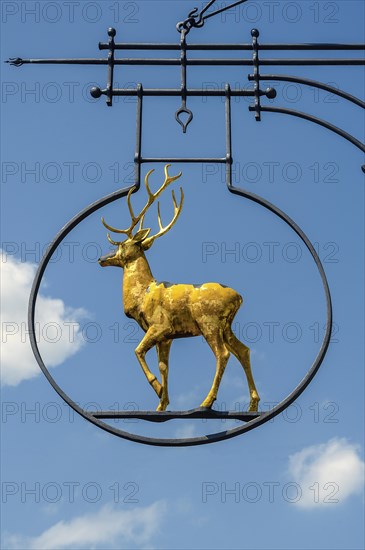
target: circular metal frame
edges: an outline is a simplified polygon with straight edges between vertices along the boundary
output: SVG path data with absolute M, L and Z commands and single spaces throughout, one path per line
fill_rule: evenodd
M 47 250 L 40 263 L 33 284 L 29 302 L 28 321 L 31 347 L 38 364 L 49 382 L 62 399 L 76 412 L 100 428 L 114 435 L 139 443 L 158 446 L 191 446 L 207 444 L 231 438 L 249 431 L 263 424 L 278 415 L 295 401 L 307 387 L 317 372 L 324 359 L 330 342 L 332 330 L 332 305 L 330 291 L 326 275 L 320 259 L 311 242 L 298 225 L 288 216 L 284 212 L 268 201 L 257 195 L 242 189 L 228 185 L 229 191 L 259 204 L 267 209 L 283 220 L 297 234 L 311 254 L 321 278 L 326 301 L 327 315 L 327 325 L 323 341 L 317 356 L 309 371 L 296 388 L 280 403 L 270 411 L 262 414 L 257 418 L 248 422 L 244 425 L 221 432 L 204 436 L 181 439 L 167 439 L 155 438 L 133 434 L 114 427 L 96 418 L 89 412 L 78 406 L 58 385 L 49 372 L 41 356 L 36 339 L 35 324 L 35 310 L 38 293 L 46 268 L 53 254 L 67 235 L 87 217 L 104 206 L 128 194 L 130 187 L 110 194 L 87 207 L 68 222 L 57 235 Z M 139 189 L 139 184 L 135 190 Z

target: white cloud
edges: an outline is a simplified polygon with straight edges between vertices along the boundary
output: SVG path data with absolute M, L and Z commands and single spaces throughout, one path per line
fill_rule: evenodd
M 2 351 L 1 356 L 1 384 L 13 386 L 19 384 L 21 381 L 35 377 L 41 372 L 33 356 L 27 332 L 27 313 L 28 303 L 31 287 L 36 270 L 36 266 L 30 263 L 22 263 L 18 260 L 1 255 L 0 265 L 1 271 L 1 309 L 0 322 Z M 37 301 L 36 318 L 36 333 L 42 355 L 47 366 L 53 367 L 59 365 L 81 348 L 84 342 L 80 328 L 79 322 L 86 314 L 85 310 L 68 308 L 62 300 L 44 296 L 40 294 Z
M 129 510 L 119 509 L 110 505 L 105 505 L 97 512 L 76 517 L 68 521 L 59 521 L 37 537 L 27 537 L 20 535 L 7 535 L 4 542 L 9 550 L 60 550 L 75 549 L 80 550 L 85 549 L 89 550 L 99 548 L 106 549 L 119 548 L 117 549 L 130 548 L 132 544 L 139 548 L 150 545 L 154 536 L 158 534 L 167 513 L 167 505 L 162 501 L 158 501 L 147 507 L 140 507 Z
M 341 504 L 352 495 L 362 492 L 364 483 L 364 464 L 359 455 L 359 447 L 349 442 L 344 438 L 334 438 L 326 443 L 307 447 L 289 457 L 289 472 L 293 479 L 300 487 L 302 495 L 297 504 L 302 507 L 307 508 L 329 505 L 336 503 Z

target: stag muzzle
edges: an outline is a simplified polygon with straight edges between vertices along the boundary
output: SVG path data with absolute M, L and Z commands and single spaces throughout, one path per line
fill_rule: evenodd
M 100 266 L 102 267 L 115 265 L 116 264 L 112 261 L 115 260 L 116 255 L 116 251 L 113 251 L 101 257 L 100 257 L 98 261 Z

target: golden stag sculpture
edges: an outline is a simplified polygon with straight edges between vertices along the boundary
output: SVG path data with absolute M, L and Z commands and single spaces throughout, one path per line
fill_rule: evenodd
M 232 321 L 243 301 L 241 296 L 234 290 L 217 283 L 207 283 L 197 286 L 190 284 L 172 284 L 157 281 L 153 276 L 145 254 L 155 240 L 169 231 L 177 220 L 182 210 L 184 195 L 181 187 L 181 199 L 178 206 L 173 190 L 174 215 L 172 220 L 166 227 L 161 224 L 160 205 L 158 201 L 158 222 L 160 230 L 154 236 L 149 236 L 151 229 L 143 227 L 144 217 L 150 207 L 166 188 L 170 184 L 181 177 L 181 172 L 177 176 L 169 177 L 167 164 L 165 168 L 165 181 L 155 194 L 150 191 L 149 178 L 153 170 L 148 171 L 145 180 L 145 185 L 148 195 L 148 201 L 139 214 L 135 216 L 131 202 L 132 187 L 128 195 L 128 206 L 132 221 L 128 229 L 117 229 L 110 226 L 102 219 L 103 224 L 111 232 L 127 235 L 127 239 L 122 242 L 113 241 L 108 233 L 108 239 L 110 243 L 117 246 L 116 250 L 100 258 L 99 262 L 101 266 L 115 266 L 124 268 L 123 289 L 124 312 L 127 316 L 136 320 L 146 334 L 135 351 L 138 360 L 148 381 L 161 400 L 156 411 L 164 411 L 169 404 L 168 389 L 168 363 L 170 347 L 173 339 L 203 335 L 216 357 L 216 372 L 212 386 L 201 407 L 210 409 L 216 399 L 222 377 L 231 352 L 235 355 L 243 367 L 246 375 L 250 393 L 250 402 L 249 411 L 257 411 L 259 399 L 251 369 L 249 348 L 236 338 L 231 329 Z M 155 345 L 157 349 L 159 368 L 161 375 L 161 384 L 149 369 L 145 359 L 146 353 Z M 139 228 L 135 234 L 131 233 L 139 223 Z

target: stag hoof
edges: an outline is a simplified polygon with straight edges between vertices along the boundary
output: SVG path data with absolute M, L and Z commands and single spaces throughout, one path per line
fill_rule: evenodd
M 258 398 L 253 398 L 255 399 L 251 399 L 249 409 L 248 407 L 248 412 L 258 412 L 258 406 L 260 399 Z
M 201 403 L 200 408 L 204 408 L 211 409 L 215 400 L 216 399 L 206 399 Z
M 169 401 L 167 400 L 163 400 L 165 401 L 161 401 L 156 410 L 158 412 L 165 411 L 168 405 L 169 405 Z

